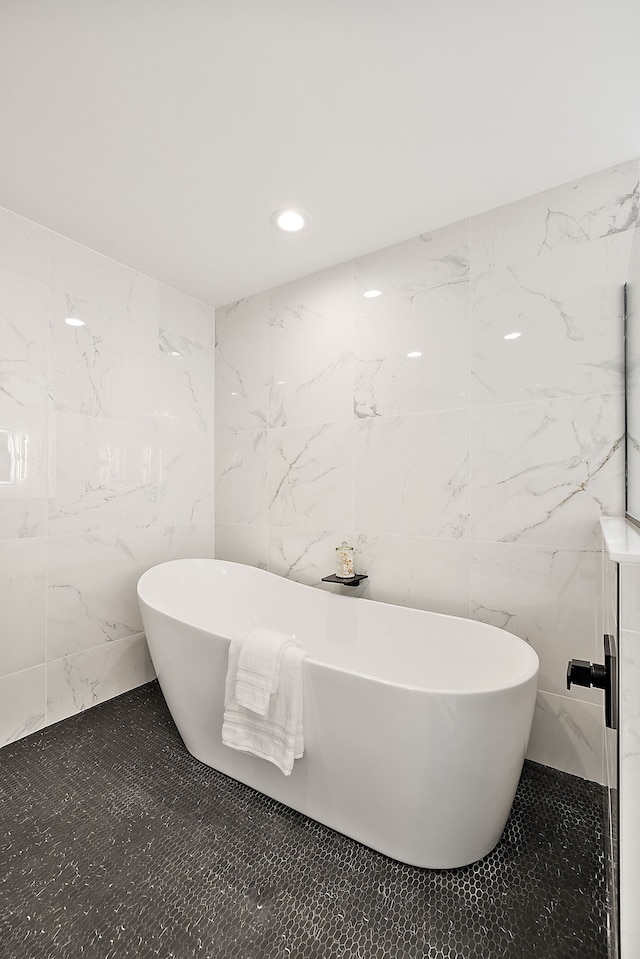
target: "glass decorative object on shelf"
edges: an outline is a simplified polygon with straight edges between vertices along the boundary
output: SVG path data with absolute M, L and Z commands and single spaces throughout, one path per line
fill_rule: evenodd
M 338 578 L 349 579 L 354 577 L 353 547 L 349 546 L 345 540 L 339 547 L 336 547 L 336 575 Z

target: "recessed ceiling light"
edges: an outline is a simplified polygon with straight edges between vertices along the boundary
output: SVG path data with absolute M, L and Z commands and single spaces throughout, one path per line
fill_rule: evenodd
M 65 318 L 65 323 L 70 326 L 75 327 L 81 327 L 85 325 L 84 321 L 78 318 L 72 317 Z
M 373 289 L 367 291 L 363 293 L 363 296 L 369 298 L 373 298 L 381 295 L 381 291 Z
M 273 226 L 283 232 L 288 233 L 296 233 L 301 231 L 309 225 L 310 219 L 308 215 L 302 211 L 297 210 L 289 209 L 279 210 L 272 214 L 270 221 Z
M 168 351 L 168 355 L 174 358 L 183 358 L 183 354 L 179 351 L 175 350 Z
M 422 352 L 418 351 L 412 351 L 408 353 L 407 352 L 407 357 L 410 358 L 417 358 L 422 356 Z
M 513 333 L 506 334 L 504 337 L 505 340 L 513 340 L 518 338 L 522 335 L 521 332 L 511 332 Z

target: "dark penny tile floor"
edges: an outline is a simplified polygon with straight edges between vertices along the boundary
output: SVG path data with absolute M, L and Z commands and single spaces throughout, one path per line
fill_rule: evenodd
M 603 839 L 603 794 L 600 786 L 526 762 L 511 817 L 498 847 L 482 861 L 450 872 L 425 870 L 397 863 L 310 820 L 199 763 L 187 753 L 170 718 L 157 683 L 151 683 L 0 750 L 0 956 L 4 959 L 223 959 L 353 959 L 488 959 L 605 959 L 607 953 Z

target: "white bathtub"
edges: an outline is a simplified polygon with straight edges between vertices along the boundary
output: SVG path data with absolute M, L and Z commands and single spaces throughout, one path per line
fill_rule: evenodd
M 525 642 L 498 628 L 459 618 L 347 596 L 305 586 L 255 568 L 223 561 L 194 559 L 167 562 L 145 572 L 138 583 L 139 602 L 151 655 L 167 704 L 188 750 L 199 760 L 326 825 L 393 858 L 412 865 L 435 868 L 461 867 L 486 855 L 498 842 L 509 814 L 521 772 L 533 715 L 538 667 L 538 656 Z M 230 636 L 252 630 L 258 624 L 294 635 L 310 654 L 304 665 L 304 754 L 288 779 L 272 764 L 224 746 L 221 741 L 225 676 Z

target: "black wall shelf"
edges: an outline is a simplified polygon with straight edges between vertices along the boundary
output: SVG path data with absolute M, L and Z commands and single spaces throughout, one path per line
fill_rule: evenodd
M 364 580 L 369 577 L 365 574 L 356 574 L 352 577 L 348 578 L 343 578 L 339 577 L 335 574 L 322 578 L 322 582 L 336 583 L 342 585 L 354 587 L 359 585 Z

